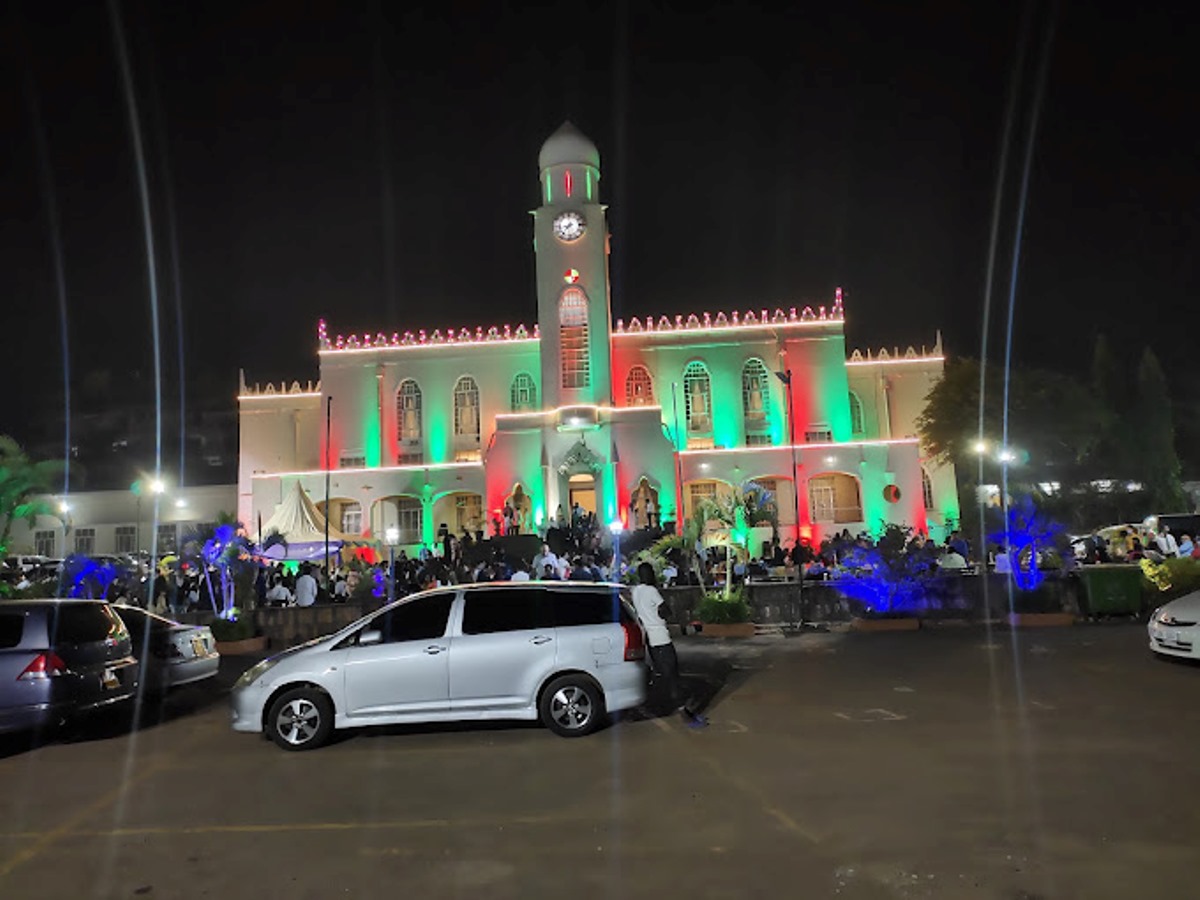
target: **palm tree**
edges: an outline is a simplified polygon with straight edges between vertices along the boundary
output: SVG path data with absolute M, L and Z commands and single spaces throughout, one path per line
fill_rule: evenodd
M 181 544 L 181 556 L 196 562 L 204 575 L 214 613 L 225 617 L 229 616 L 234 606 L 235 586 L 234 576 L 250 559 L 253 547 L 242 525 L 230 513 L 220 513 L 216 523 L 185 535 Z M 217 592 L 214 588 L 210 572 L 215 569 L 218 574 L 221 608 L 217 609 Z
M 62 475 L 63 464 L 56 461 L 32 461 L 16 441 L 8 436 L 0 435 L 0 516 L 3 520 L 0 536 L 0 559 L 7 555 L 12 526 L 16 521 L 23 520 L 34 526 L 38 516 L 53 516 L 57 513 L 44 495 L 50 492 L 56 479 Z
M 773 493 L 751 481 L 703 502 L 697 511 L 697 519 L 701 532 L 709 522 L 718 522 L 723 532 L 715 544 L 727 547 L 726 562 L 725 596 L 729 598 L 731 591 L 731 549 L 735 548 L 747 553 L 752 527 L 761 524 L 771 524 L 774 530 L 778 526 L 778 517 Z

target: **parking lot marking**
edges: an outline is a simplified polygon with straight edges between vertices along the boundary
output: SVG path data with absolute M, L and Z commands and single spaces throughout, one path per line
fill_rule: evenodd
M 901 721 L 907 719 L 906 715 L 900 714 L 881 708 L 873 708 L 851 713 L 835 712 L 835 716 L 849 722 Z
M 52 830 L 39 834 L 32 845 L 19 851 L 10 858 L 0 863 L 0 878 L 5 878 L 21 865 L 34 859 L 64 837 L 71 836 L 77 826 L 115 803 L 136 785 L 170 767 L 170 759 L 164 756 L 149 764 L 138 773 L 126 779 L 121 785 L 106 793 L 71 816 Z
M 0 833 L 0 839 L 25 838 L 117 838 L 237 834 L 333 832 L 443 829 L 554 825 L 582 821 L 591 821 L 594 817 L 589 813 L 483 817 L 472 819 L 421 819 L 362 822 L 256 823 L 185 826 L 141 826 L 91 830 L 78 830 L 60 834 L 61 827 L 49 832 Z

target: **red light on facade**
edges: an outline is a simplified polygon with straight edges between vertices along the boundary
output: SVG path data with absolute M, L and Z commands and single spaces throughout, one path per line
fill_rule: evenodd
M 568 198 L 572 197 L 573 185 L 573 179 L 569 169 L 564 172 L 564 183 L 565 193 Z

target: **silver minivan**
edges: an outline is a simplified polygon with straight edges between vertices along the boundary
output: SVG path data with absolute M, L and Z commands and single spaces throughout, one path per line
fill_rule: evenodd
M 631 605 L 619 585 L 554 582 L 514 582 L 465 585 L 423 592 L 390 605 L 331 636 L 321 638 L 258 663 L 240 678 L 231 692 L 233 730 L 267 734 L 284 750 L 316 748 L 327 740 L 333 730 L 363 726 L 491 719 L 538 720 L 557 734 L 569 737 L 586 735 L 605 723 L 608 713 L 640 706 L 647 694 L 644 636 Z

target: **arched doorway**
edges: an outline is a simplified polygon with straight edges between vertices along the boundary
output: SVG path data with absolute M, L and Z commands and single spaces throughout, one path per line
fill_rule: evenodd
M 510 494 L 505 498 L 505 504 L 512 509 L 513 513 L 511 533 L 518 534 L 531 533 L 532 502 L 523 485 L 517 482 Z
M 647 478 L 643 477 L 639 481 L 630 498 L 630 505 L 628 526 L 633 529 L 656 528 L 660 526 L 659 492 L 649 482 Z
M 568 500 L 569 508 L 573 510 L 577 503 L 585 512 L 595 514 L 597 506 L 596 499 L 596 484 L 594 475 L 583 473 L 570 475 L 568 479 Z
M 860 484 L 857 478 L 845 473 L 823 473 L 808 480 L 809 498 L 812 521 L 821 524 L 840 524 L 861 523 L 863 519 Z

